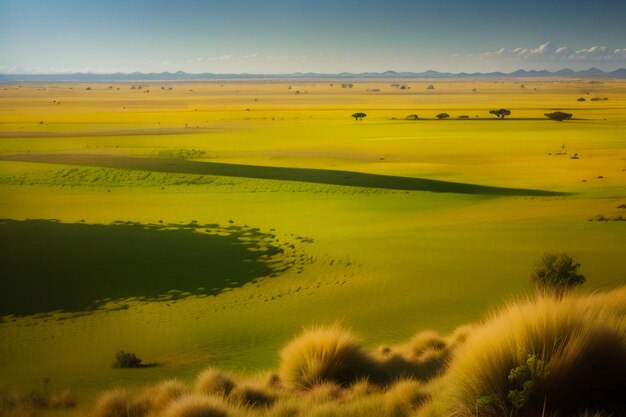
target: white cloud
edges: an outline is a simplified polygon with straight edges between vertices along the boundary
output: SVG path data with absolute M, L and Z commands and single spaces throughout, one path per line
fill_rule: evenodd
M 495 51 L 490 51 L 478 54 L 466 55 L 455 55 L 456 58 L 465 57 L 485 59 L 496 59 L 517 60 L 531 62 L 572 61 L 605 62 L 613 62 L 626 61 L 626 48 L 622 49 L 611 49 L 605 46 L 596 46 L 584 49 L 576 50 L 566 47 L 559 47 L 549 42 L 547 42 L 535 48 L 518 48 L 512 49 L 502 48 Z

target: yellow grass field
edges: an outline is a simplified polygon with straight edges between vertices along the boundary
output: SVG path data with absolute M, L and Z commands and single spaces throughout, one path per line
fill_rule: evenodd
M 190 378 L 210 364 L 241 374 L 277 367 L 279 349 L 304 327 L 341 321 L 364 337 L 367 347 L 403 341 L 418 331 L 433 329 L 444 333 L 484 316 L 489 309 L 531 289 L 527 272 L 544 251 L 566 252 L 582 265 L 587 291 L 612 288 L 626 283 L 626 100 L 626 82 L 607 80 L 363 80 L 343 89 L 340 81 L 267 80 L 181 83 L 0 84 L 0 220 L 57 219 L 63 224 L 108 225 L 116 221 L 146 224 L 214 224 L 274 234 L 288 269 L 244 284 L 227 286 L 216 295 L 151 302 L 137 299 L 115 300 L 86 314 L 5 315 L 0 323 L 0 387 L 39 390 L 47 377 L 52 390 L 72 389 L 83 405 L 100 390 L 121 385 L 136 386 L 168 377 Z M 392 176 L 495 187 L 500 191 L 443 192 L 435 182 L 425 190 L 344 185 L 342 181 L 356 173 Z M 332 171 L 330 181 L 317 181 L 319 171 L 308 171 L 300 182 L 254 174 L 233 176 L 198 173 L 195 162 Z M 115 352 L 124 349 L 160 366 L 138 370 L 110 369 Z M 574 119 L 560 123 L 548 120 L 543 114 L 559 110 L 574 114 Z M 502 121 L 488 114 L 490 109 L 510 108 L 512 115 Z M 150 159 L 145 168 L 127 165 L 138 157 Z M 350 117 L 355 111 L 368 114 L 361 122 Z M 3 233 L 0 237 L 9 248 L 13 235 Z M 72 252 L 54 256 L 72 263 Z M 451 114 L 448 120 L 435 119 L 442 111 Z M 155 161 L 164 161 L 163 169 L 154 169 Z M 419 120 L 404 120 L 413 113 Z

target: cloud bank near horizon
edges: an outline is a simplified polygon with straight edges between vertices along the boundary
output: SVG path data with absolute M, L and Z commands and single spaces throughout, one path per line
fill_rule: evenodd
M 595 46 L 578 50 L 574 50 L 568 47 L 559 47 L 550 42 L 547 42 L 535 48 L 523 48 L 521 47 L 513 49 L 502 48 L 495 51 L 490 51 L 478 54 L 460 55 L 453 55 L 454 58 L 473 58 L 491 60 L 497 60 L 499 59 L 523 62 L 542 63 L 540 62 L 551 63 L 558 62 L 587 63 L 592 64 L 606 62 L 626 62 L 626 48 L 620 49 L 612 49 L 605 46 Z

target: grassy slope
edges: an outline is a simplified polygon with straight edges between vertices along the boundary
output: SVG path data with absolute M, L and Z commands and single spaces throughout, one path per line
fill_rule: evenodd
M 164 376 L 191 375 L 209 362 L 233 369 L 252 370 L 275 365 L 277 349 L 303 325 L 343 319 L 373 343 L 400 341 L 421 328 L 448 330 L 479 315 L 488 307 L 527 288 L 525 271 L 543 250 L 564 250 L 581 262 L 593 288 L 623 284 L 626 272 L 624 223 L 586 222 L 596 214 L 617 215 L 624 200 L 624 158 L 625 92 L 623 84 L 527 83 L 524 91 L 515 83 L 438 83 L 434 94 L 417 82 L 407 94 L 381 84 L 384 95 L 364 94 L 368 86 L 357 84 L 351 92 L 324 84 L 299 86 L 231 84 L 174 85 L 173 93 L 152 87 L 149 94 L 100 86 L 91 91 L 63 85 L 39 91 L 34 87 L 0 91 L 1 152 L 98 152 L 145 156 L 183 149 L 203 149 L 205 159 L 215 162 L 356 171 L 377 174 L 419 177 L 513 188 L 529 188 L 578 193 L 566 198 L 496 198 L 476 195 L 388 192 L 379 190 L 263 180 L 204 177 L 200 184 L 167 175 L 154 180 L 133 176 L 125 183 L 105 168 L 87 172 L 88 186 L 58 179 L 63 166 L 0 161 L 0 177 L 40 178 L 23 186 L 7 180 L 0 187 L 0 218 L 57 218 L 68 222 L 109 223 L 115 220 L 218 223 L 224 226 L 231 219 L 266 231 L 275 228 L 282 239 L 293 240 L 292 234 L 314 238 L 314 244 L 298 245 L 308 262 L 258 286 L 249 285 L 209 300 L 183 300 L 172 306 L 153 304 L 59 322 L 49 321 L 26 327 L 6 322 L 0 326 L 1 340 L 10 340 L 0 353 L 0 382 L 22 387 L 34 386 L 47 375 L 59 386 L 71 385 L 86 393 L 121 382 L 136 384 Z M 486 115 L 488 108 L 510 106 L 514 116 L 535 117 L 553 109 L 570 110 L 581 120 L 561 124 L 543 120 L 389 121 L 413 113 L 429 118 L 444 109 L 452 114 Z M 122 348 L 166 365 L 137 372 L 113 371 L 107 367 L 115 351 Z M 606 102 L 575 102 L 586 88 L 611 99 Z M 554 155 L 564 143 L 568 152 L 579 152 L 580 161 Z M 370 115 L 359 123 L 348 118 L 355 108 Z M 31 137 L 38 133 L 72 133 L 70 137 Z M 153 135 L 155 129 L 169 129 L 162 135 Z M 39 179 L 51 176 L 53 186 Z

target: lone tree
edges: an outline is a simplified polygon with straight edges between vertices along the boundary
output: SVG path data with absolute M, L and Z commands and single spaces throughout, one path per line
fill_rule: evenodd
M 351 116 L 356 120 L 358 121 L 363 119 L 368 116 L 367 115 L 367 114 L 360 112 L 356 113 L 355 113 Z
M 586 279 L 584 275 L 580 274 L 578 271 L 580 264 L 576 263 L 570 256 L 564 253 L 555 254 L 557 253 L 545 252 L 529 275 L 539 294 L 555 296 L 560 299 L 568 291 L 575 287 L 584 283 Z
M 562 121 L 571 119 L 573 115 L 569 113 L 558 111 L 556 112 L 543 114 L 551 120 L 562 122 Z
M 446 119 L 450 117 L 450 115 L 446 113 L 441 113 L 435 116 L 439 119 Z
M 500 109 L 498 110 L 493 110 L 489 111 L 489 113 L 497 116 L 498 118 L 503 119 L 507 116 L 511 115 L 511 111 L 507 109 Z

